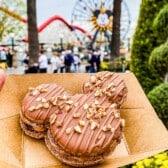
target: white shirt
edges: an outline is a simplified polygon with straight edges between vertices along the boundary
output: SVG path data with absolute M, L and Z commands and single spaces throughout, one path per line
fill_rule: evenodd
M 53 57 L 55 56 L 51 57 L 51 60 L 50 61 L 52 65 L 52 71 L 57 70 L 59 68 L 60 68 L 61 61 L 60 60 L 58 57 Z
M 39 67 L 40 69 L 47 68 L 48 64 L 48 61 L 46 55 L 42 54 L 43 55 L 39 56 L 38 63 L 39 61 Z

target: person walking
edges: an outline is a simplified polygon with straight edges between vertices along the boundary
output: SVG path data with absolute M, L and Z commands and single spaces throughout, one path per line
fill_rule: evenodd
M 60 73 L 63 73 L 65 68 L 65 62 L 64 64 L 65 60 L 65 51 L 62 51 L 60 57 L 61 62 Z
M 53 54 L 50 61 L 51 63 L 52 72 L 55 73 L 59 72 L 58 71 L 59 68 L 60 70 L 61 65 L 61 61 L 59 57 L 58 57 L 56 52 L 53 52 Z
M 9 49 L 8 48 L 7 55 L 7 62 L 8 68 L 13 68 L 13 54 L 11 50 Z
M 97 71 L 97 61 L 96 52 L 92 51 L 91 55 L 91 59 L 89 60 L 90 66 L 90 70 L 89 68 L 90 73 L 96 73 Z
M 65 72 L 70 73 L 71 71 L 71 67 L 74 62 L 74 59 L 73 55 L 72 55 L 70 50 L 68 51 L 66 51 L 65 60 L 64 64 L 65 62 Z
M 39 53 L 39 57 L 38 61 L 39 65 L 39 73 L 47 73 L 48 63 L 47 56 L 43 53 L 45 52 L 41 51 Z

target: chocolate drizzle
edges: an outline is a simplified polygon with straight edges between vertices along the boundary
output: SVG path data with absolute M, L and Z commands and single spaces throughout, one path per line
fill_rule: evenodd
M 95 110 L 97 110 L 99 105 L 106 110 L 107 115 L 105 116 L 101 116 L 98 118 L 94 118 L 94 115 L 89 119 L 87 119 L 87 113 L 88 111 L 84 109 L 84 105 L 87 103 L 89 105 L 94 105 L 95 101 L 95 98 L 93 94 L 84 95 L 82 94 L 77 94 L 79 95 L 72 96 L 70 100 L 74 102 L 78 101 L 80 105 L 80 106 L 75 107 L 74 105 L 72 108 L 68 113 L 63 110 L 63 115 L 58 115 L 57 120 L 63 122 L 63 126 L 62 127 L 58 127 L 56 126 L 56 122 L 50 126 L 51 132 L 56 142 L 61 146 L 68 152 L 73 153 L 71 154 L 83 155 L 87 156 L 91 154 L 96 155 L 106 151 L 109 146 L 109 140 L 111 141 L 115 132 L 118 128 L 121 129 L 120 124 L 120 120 L 119 118 L 115 119 L 114 114 L 119 109 L 111 109 L 110 106 L 112 104 L 107 101 L 106 102 L 104 97 L 97 99 L 99 103 L 97 106 L 95 104 L 95 109 L 94 114 L 97 114 L 99 112 Z M 69 128 L 73 128 L 78 125 L 80 120 L 84 121 L 85 123 L 86 124 L 82 127 L 81 125 L 81 133 L 76 133 L 78 132 L 73 131 L 69 134 L 66 134 L 66 129 Z M 91 130 L 91 122 L 94 122 L 99 125 L 96 129 Z M 73 114 L 77 112 L 80 112 L 81 114 L 80 118 L 75 119 L 73 118 Z M 102 128 L 106 126 L 112 127 L 109 130 L 105 131 Z M 113 127 L 114 132 L 110 131 Z M 119 137 L 121 136 L 120 134 Z
M 68 95 L 68 93 L 61 87 L 55 84 L 43 84 L 37 87 L 32 89 L 25 97 L 22 102 L 22 115 L 29 119 L 29 120 L 34 121 L 38 123 L 43 123 L 43 124 L 48 122 L 51 115 L 51 114 L 55 112 L 55 109 L 56 107 L 53 108 L 53 106 L 50 101 L 50 100 L 52 97 L 56 97 L 62 95 Z M 30 108 L 34 106 L 34 107 L 38 107 L 41 103 L 42 107 L 38 109 L 31 111 L 28 109 Z M 46 102 L 38 101 L 36 100 L 39 98 L 43 98 Z M 47 108 L 44 107 L 45 103 L 48 103 L 49 107 Z M 44 91 L 45 89 L 45 92 L 40 92 L 41 87 Z M 36 93 L 34 96 L 33 93 Z

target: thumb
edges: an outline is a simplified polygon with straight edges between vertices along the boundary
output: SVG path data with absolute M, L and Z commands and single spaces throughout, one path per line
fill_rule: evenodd
M 5 74 L 3 70 L 1 68 L 0 70 L 0 90 L 1 90 L 4 84 L 5 80 Z

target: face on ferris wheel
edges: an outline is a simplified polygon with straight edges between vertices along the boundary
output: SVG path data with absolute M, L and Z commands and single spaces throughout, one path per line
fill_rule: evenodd
M 107 14 L 99 14 L 97 19 L 97 23 L 100 27 L 104 27 L 108 25 L 109 21 Z

